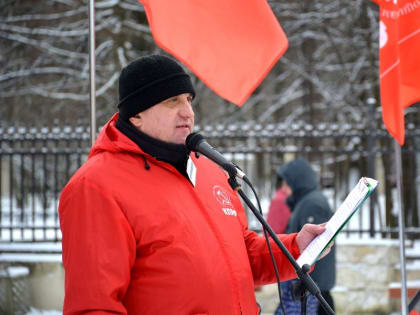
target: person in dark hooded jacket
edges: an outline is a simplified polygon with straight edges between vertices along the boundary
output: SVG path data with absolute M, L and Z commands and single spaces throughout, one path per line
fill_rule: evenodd
M 283 181 L 284 189 L 289 195 L 287 202 L 292 212 L 287 227 L 286 233 L 290 233 L 298 231 L 307 223 L 316 224 L 320 224 L 328 221 L 333 214 L 328 202 L 326 198 L 319 188 L 317 175 L 306 159 L 302 158 L 298 158 L 282 166 L 278 169 L 277 174 Z M 316 268 L 310 275 L 319 287 L 323 296 L 330 306 L 334 309 L 334 305 L 330 290 L 334 287 L 336 278 L 336 269 L 335 246 L 333 246 L 330 253 L 321 260 L 316 263 Z M 300 314 L 300 301 L 293 301 L 291 294 L 291 288 L 296 280 L 293 280 L 282 283 L 283 299 L 287 314 Z M 313 295 L 308 296 L 307 314 L 326 314 L 322 307 L 318 306 L 318 301 Z M 283 314 L 279 306 L 275 314 Z

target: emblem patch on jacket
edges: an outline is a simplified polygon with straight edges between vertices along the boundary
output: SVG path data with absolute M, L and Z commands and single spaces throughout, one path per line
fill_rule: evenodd
M 237 212 L 234 208 L 228 193 L 223 187 L 216 185 L 214 186 L 213 187 L 213 194 L 218 202 L 222 205 L 222 211 L 223 211 L 225 215 L 233 216 L 237 216 Z

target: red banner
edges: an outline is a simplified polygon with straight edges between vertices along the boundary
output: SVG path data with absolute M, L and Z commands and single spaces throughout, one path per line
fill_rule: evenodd
M 404 144 L 404 109 L 407 107 L 420 100 L 420 0 L 374 0 L 380 7 L 380 90 L 384 124 L 392 136 L 402 145 Z
M 262 0 L 138 0 L 144 5 L 149 23 L 156 43 L 162 48 L 182 62 L 189 68 L 209 87 L 220 96 L 237 105 L 241 106 L 261 82 L 288 47 L 288 40 L 267 2 Z

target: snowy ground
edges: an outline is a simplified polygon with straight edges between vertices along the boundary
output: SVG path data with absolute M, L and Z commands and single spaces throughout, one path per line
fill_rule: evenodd
M 43 311 L 31 308 L 31 310 L 25 315 L 61 315 L 62 313 L 61 311 L 55 310 L 45 310 Z

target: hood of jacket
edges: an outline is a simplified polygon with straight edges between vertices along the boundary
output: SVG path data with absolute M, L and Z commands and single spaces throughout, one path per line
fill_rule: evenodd
M 146 154 L 134 142 L 122 133 L 116 128 L 116 121 L 118 117 L 118 112 L 112 116 L 112 117 L 106 124 L 101 131 L 98 136 L 90 151 L 88 158 L 91 158 L 96 155 L 104 151 L 113 152 L 129 152 L 139 154 L 144 156 Z
M 314 190 L 318 189 L 317 175 L 305 158 L 299 158 L 284 165 L 278 170 L 277 174 L 284 180 L 285 180 L 292 190 L 292 195 L 288 198 L 287 202 L 291 208 L 303 198 L 307 194 Z

